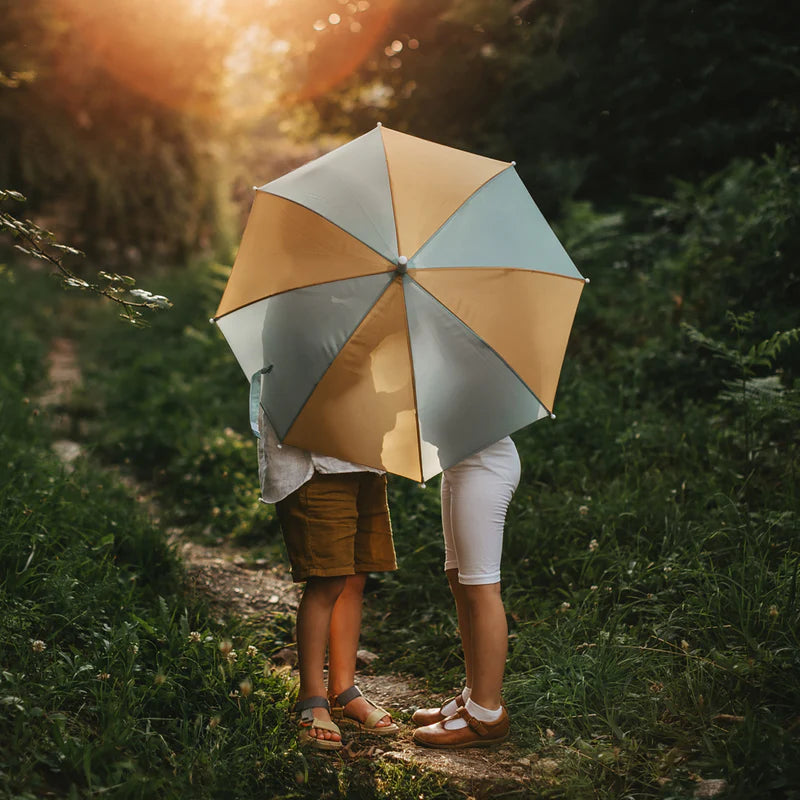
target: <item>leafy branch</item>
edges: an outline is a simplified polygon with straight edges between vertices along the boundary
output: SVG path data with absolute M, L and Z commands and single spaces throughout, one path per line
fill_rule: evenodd
M 16 240 L 15 249 L 28 256 L 46 262 L 60 278 L 64 287 L 88 292 L 102 296 L 122 307 L 121 317 L 131 324 L 141 326 L 147 324 L 142 311 L 170 308 L 172 304 L 168 298 L 136 287 L 136 280 L 130 276 L 103 271 L 99 271 L 95 280 L 90 281 L 78 276 L 64 261 L 67 256 L 83 257 L 85 254 L 75 248 L 58 242 L 53 233 L 42 228 L 29 220 L 21 220 L 4 210 L 0 214 L 0 230 L 9 234 Z M 10 200 L 24 203 L 26 198 L 17 191 L 0 189 L 0 200 Z
M 748 463 L 754 459 L 756 450 L 754 443 L 755 428 L 770 419 L 781 420 L 787 442 L 791 442 L 791 434 L 800 419 L 800 390 L 796 387 L 787 387 L 781 379 L 780 371 L 765 375 L 760 373 L 774 369 L 781 351 L 800 342 L 800 328 L 775 332 L 767 339 L 751 344 L 747 343 L 747 338 L 753 327 L 754 312 L 739 314 L 728 312 L 728 322 L 737 340 L 734 346 L 708 336 L 688 324 L 681 325 L 691 342 L 709 351 L 718 358 L 735 368 L 736 378 L 723 381 L 719 399 L 726 404 L 741 410 L 744 430 L 744 447 Z

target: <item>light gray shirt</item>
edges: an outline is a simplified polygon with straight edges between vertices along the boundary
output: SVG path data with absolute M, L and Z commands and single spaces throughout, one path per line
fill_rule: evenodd
M 322 455 L 288 445 L 281 445 L 273 428 L 263 410 L 260 408 L 258 420 L 260 435 L 258 446 L 259 475 L 261 490 L 261 501 L 265 503 L 275 503 L 285 498 L 309 480 L 316 471 L 323 474 L 367 471 L 382 474 L 381 470 Z

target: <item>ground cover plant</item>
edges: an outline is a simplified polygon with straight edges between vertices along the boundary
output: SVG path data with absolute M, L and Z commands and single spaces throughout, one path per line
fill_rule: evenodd
M 800 669 L 798 658 L 797 330 L 783 328 L 793 317 L 791 295 L 761 291 L 756 275 L 788 269 L 797 227 L 797 169 L 783 152 L 761 162 L 738 162 L 700 185 L 680 184 L 670 199 L 643 202 L 625 214 L 595 214 L 588 205 L 574 206 L 560 231 L 576 261 L 594 279 L 583 300 L 562 378 L 557 423 L 538 423 L 515 437 L 525 468 L 510 515 L 504 561 L 505 596 L 512 630 L 506 696 L 519 725 L 518 741 L 560 764 L 558 791 L 574 796 L 690 797 L 697 778 L 725 778 L 728 796 L 798 796 Z M 117 340 L 103 335 L 87 346 L 98 364 L 115 352 L 124 379 L 95 370 L 86 385 L 110 415 L 98 427 L 108 458 L 125 452 L 137 470 L 157 470 L 164 495 L 191 509 L 217 536 L 239 535 L 243 541 L 275 546 L 277 531 L 268 509 L 252 511 L 256 480 L 254 443 L 247 434 L 244 382 L 217 332 L 205 325 L 223 283 L 220 268 L 199 266 L 191 273 L 190 288 L 167 285 L 163 291 L 176 299 L 175 312 L 152 325 L 152 348 L 121 352 Z M 371 584 L 368 644 L 381 652 L 383 664 L 429 678 L 432 689 L 449 689 L 461 679 L 456 622 L 442 575 L 436 481 L 426 489 L 394 477 L 389 490 L 401 570 Z M 144 398 L 140 413 L 129 391 Z M 164 442 L 162 431 L 182 432 Z
M 0 270 L 0 308 L 7 323 L 0 333 L 0 445 L 3 455 L 0 465 L 0 796 L 17 798 L 56 797 L 180 798 L 261 797 L 445 798 L 458 796 L 440 778 L 405 767 L 367 761 L 348 764 L 303 754 L 297 747 L 289 710 L 296 688 L 291 680 L 268 666 L 263 638 L 231 621 L 215 623 L 182 584 L 180 567 L 162 529 L 150 521 L 118 478 L 84 458 L 67 471 L 52 452 L 49 413 L 37 400 L 44 386 L 47 334 L 64 325 L 65 299 L 46 275 Z
M 571 255 L 593 282 L 583 296 L 559 391 L 557 421 L 537 424 L 515 436 L 525 471 L 509 516 L 503 571 L 511 634 L 506 695 L 516 725 L 516 741 L 551 767 L 540 791 L 562 797 L 692 797 L 699 779 L 721 779 L 725 797 L 800 797 L 800 649 L 798 645 L 798 424 L 800 420 L 798 332 L 792 328 L 797 302 L 798 167 L 790 156 L 780 151 L 762 161 L 741 161 L 697 184 L 679 183 L 669 198 L 641 201 L 616 213 L 597 214 L 588 204 L 573 205 L 559 229 Z M 94 412 L 98 456 L 127 463 L 144 479 L 155 480 L 172 513 L 210 537 L 234 537 L 250 546 L 280 548 L 271 510 L 257 505 L 254 443 L 247 432 L 246 385 L 217 331 L 207 324 L 224 282 L 225 268 L 200 264 L 159 287 L 176 305 L 134 344 L 115 335 L 111 324 L 93 323 L 82 346 L 87 364 L 86 407 Z M 426 488 L 393 477 L 390 496 L 400 569 L 369 584 L 367 644 L 380 652 L 383 666 L 425 676 L 433 690 L 450 690 L 462 678 L 456 623 L 443 576 L 436 480 Z

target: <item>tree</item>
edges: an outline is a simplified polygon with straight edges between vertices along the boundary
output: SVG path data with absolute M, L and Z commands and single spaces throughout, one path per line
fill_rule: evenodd
M 792 8 L 778 1 L 727 0 L 717 3 L 597 0 L 444 0 L 434 3 L 409 0 L 396 9 L 383 41 L 341 87 L 313 100 L 321 129 L 357 133 L 373 125 L 375 120 L 429 138 L 519 162 L 518 169 L 541 206 L 552 212 L 564 198 L 575 196 L 611 205 L 630 195 L 663 193 L 672 177 L 694 180 L 711 174 L 736 157 L 751 157 L 773 152 L 776 143 L 795 143 L 800 125 L 800 85 L 795 77 L 800 47 L 794 34 Z
M 0 88 L 0 186 L 14 186 L 29 198 L 32 212 L 58 224 L 75 245 L 93 254 L 120 260 L 160 257 L 179 260 L 212 235 L 216 223 L 217 181 L 213 136 L 217 98 L 227 44 L 207 20 L 193 17 L 189 0 L 161 3 L 151 0 L 99 4 L 82 0 L 65 0 L 57 4 L 43 0 L 23 4 L 0 0 L 0 13 L 4 21 L 0 38 L 0 72 L 29 76 L 14 89 Z

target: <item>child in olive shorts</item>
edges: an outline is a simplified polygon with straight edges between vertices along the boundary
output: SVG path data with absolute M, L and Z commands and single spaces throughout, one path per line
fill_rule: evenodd
M 295 582 L 306 581 L 297 614 L 297 636 L 300 682 L 296 711 L 300 716 L 301 735 L 306 742 L 319 749 L 341 749 L 341 732 L 334 719 L 376 734 L 389 735 L 399 731 L 388 712 L 363 697 L 354 683 L 364 585 L 368 573 L 397 569 L 386 495 L 386 475 L 380 471 L 280 444 L 263 411 L 259 414 L 259 471 L 263 503 L 275 503 Z M 326 644 L 328 648 L 328 682 L 326 691 L 324 673 Z

